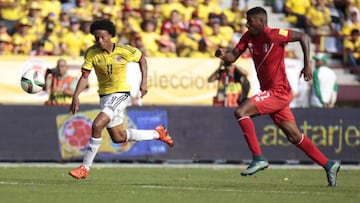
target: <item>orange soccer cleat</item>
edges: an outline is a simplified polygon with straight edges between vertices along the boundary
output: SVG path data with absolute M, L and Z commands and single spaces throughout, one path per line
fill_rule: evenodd
M 88 171 L 85 167 L 86 166 L 82 165 L 77 168 L 70 171 L 69 174 L 70 175 L 73 177 L 77 179 L 83 179 L 87 178 L 89 172 Z
M 171 136 L 168 133 L 166 129 L 163 125 L 160 125 L 155 128 L 155 130 L 158 132 L 159 136 L 159 140 L 167 144 L 171 147 L 175 146 L 174 145 L 174 143 Z

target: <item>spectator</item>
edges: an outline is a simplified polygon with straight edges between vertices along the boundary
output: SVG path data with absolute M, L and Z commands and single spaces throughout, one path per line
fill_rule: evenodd
M 44 47 L 45 47 L 44 41 L 37 41 L 34 45 L 34 47 L 30 54 L 30 56 L 40 56 L 53 55 L 50 53 L 45 51 Z
M 195 4 L 194 0 L 184 0 L 180 1 L 180 2 L 182 6 L 182 7 L 179 8 L 179 10 L 182 15 L 183 22 L 187 22 L 191 20 L 192 16 L 192 13 L 196 10 L 195 5 Z
M 75 1 L 76 7 L 71 9 L 69 12 L 70 16 L 75 16 L 80 19 L 84 19 L 92 17 L 92 13 L 88 10 L 91 9 L 90 3 L 86 0 L 77 0 Z
M 7 43 L 6 44 L 6 50 L 10 51 L 10 53 L 13 47 L 11 41 L 12 41 L 12 37 L 8 32 L 7 28 L 5 24 L 0 22 L 0 36 L 4 39 L 2 40 L 6 39 Z
M 202 39 L 198 41 L 198 49 L 196 50 L 191 51 L 190 55 L 192 59 L 193 58 L 209 58 L 213 57 L 213 53 L 209 51 L 207 43 L 205 39 L 203 37 Z
M 343 48 L 343 64 L 347 66 L 356 67 L 358 67 L 360 64 L 360 33 L 359 29 L 353 29 L 351 32 L 351 33 L 350 37 L 345 38 Z
M 155 32 L 156 28 L 156 22 L 149 20 L 145 21 L 141 24 L 141 26 L 143 31 L 139 33 L 139 36 L 144 46 L 145 52 L 144 51 L 145 56 L 150 56 L 154 57 L 160 55 L 159 50 L 159 43 L 158 43 L 161 37 L 159 33 Z
M 61 12 L 61 8 L 62 4 L 61 1 L 57 0 L 49 0 L 45 1 L 42 1 L 41 4 L 42 9 L 41 12 L 41 16 L 45 17 L 49 15 L 50 13 L 54 14 L 54 18 L 57 20 L 58 20 Z
M 176 43 L 178 35 L 186 31 L 185 23 L 183 23 L 182 18 L 178 10 L 173 10 L 170 15 L 170 18 L 164 21 L 162 25 L 161 26 L 161 33 L 159 34 L 167 36 L 172 42 Z
M 89 4 L 89 10 L 92 11 L 92 15 L 91 17 L 97 16 L 101 16 L 101 11 L 103 7 L 104 6 L 102 2 L 104 1 L 101 0 L 92 0 L 91 4 Z
M 74 57 L 77 57 L 81 55 L 81 51 L 84 46 L 84 34 L 80 29 L 80 22 L 78 18 L 73 16 L 70 20 L 70 27 L 69 32 L 65 33 L 61 38 L 60 47 L 63 55 Z
M 223 10 L 223 14 L 227 17 L 228 22 L 233 25 L 239 25 L 244 16 L 243 11 L 239 8 L 240 2 L 239 4 L 239 0 L 232 0 L 231 2 L 231 6 L 230 8 L 226 8 Z
M 8 0 L 7 1 L 1 0 L 0 3 L 1 13 L 0 18 L 0 22 L 3 22 L 7 28 L 8 32 L 12 35 L 16 30 L 16 26 L 21 17 L 25 15 L 25 13 L 26 1 Z
M 123 5 L 126 6 L 130 6 L 132 8 L 136 9 L 136 10 L 140 8 L 142 3 L 145 1 L 141 0 L 122 0 L 123 1 Z M 121 0 L 114 0 L 116 1 L 112 0 L 105 0 L 105 2 L 113 2 L 117 5 L 120 5 Z
M 29 21 L 31 25 L 31 26 L 29 29 L 29 34 L 33 36 L 34 36 L 36 41 L 39 40 L 39 39 L 44 32 L 45 30 L 44 18 L 41 15 L 41 10 L 42 10 L 39 3 L 35 1 L 34 1 L 29 4 L 28 12 L 27 16 L 26 16 Z
M 139 33 L 133 33 L 130 38 L 129 43 L 132 46 L 137 48 L 146 56 L 150 55 L 149 54 L 148 52 L 147 54 L 146 47 L 145 49 L 144 44 Z M 121 43 L 121 42 L 122 41 L 118 42 Z
M 349 11 L 349 14 L 350 12 L 348 19 L 345 23 L 341 31 L 341 35 L 345 36 L 343 37 L 350 36 L 352 30 L 356 28 L 356 29 L 360 29 L 359 10 L 355 8 L 354 8 Z
M 45 32 L 38 41 L 37 43 L 40 43 L 37 45 L 42 45 L 43 48 L 42 53 L 46 55 L 60 55 L 61 53 L 61 51 L 59 45 L 60 40 L 59 38 L 54 31 L 54 29 L 52 25 L 50 24 L 49 23 L 45 29 Z M 41 53 L 40 55 L 42 55 Z
M 220 17 L 220 31 L 221 35 L 228 43 L 230 42 L 235 31 L 235 29 L 234 24 L 230 23 L 228 20 L 226 15 L 222 14 L 218 17 Z
M 46 84 L 45 89 L 47 92 L 49 96 L 48 100 L 45 103 L 45 105 L 70 105 L 74 91 L 76 87 L 76 82 L 77 82 L 76 78 L 69 75 L 68 72 L 68 66 L 66 60 L 61 58 L 57 62 L 56 68 L 48 70 L 46 76 Z
M 335 6 L 334 2 L 331 0 L 326 3 L 326 5 L 329 9 L 330 10 L 331 24 L 331 32 L 332 36 L 329 36 L 325 37 L 324 43 L 325 47 L 324 48 L 320 47 L 319 50 L 325 50 L 326 52 L 338 54 L 342 52 L 342 47 L 343 39 L 339 36 L 345 22 L 345 16 L 343 12 Z
M 197 9 L 199 16 L 202 20 L 204 23 L 208 23 L 209 17 L 210 14 L 219 15 L 222 13 L 221 9 L 218 4 L 215 3 L 210 0 L 203 0 L 203 2 L 199 3 L 197 7 Z
M 284 9 L 285 13 L 288 16 L 283 20 L 285 20 L 293 24 L 295 27 L 304 29 L 304 30 L 307 34 L 308 32 L 306 24 L 306 14 L 308 10 L 311 5 L 311 1 L 309 0 L 305 0 L 301 1 L 297 0 L 286 0 L 285 3 Z
M 46 29 L 52 29 L 53 31 L 52 33 L 57 37 L 59 38 L 60 37 L 62 33 L 62 29 L 64 29 L 60 23 L 59 19 L 55 16 L 57 15 L 51 12 L 45 17 L 42 23 L 44 24 L 45 28 L 44 32 L 46 32 Z
M 24 49 L 22 43 L 22 39 L 20 37 L 16 37 L 12 39 L 12 55 L 27 55 L 24 53 Z
M 186 22 L 185 22 L 187 30 L 189 29 L 190 24 L 195 25 L 198 27 L 199 31 L 199 32 L 202 36 L 204 34 L 203 25 L 204 27 L 204 22 L 199 18 L 198 13 L 196 10 L 192 13 L 191 20 Z
M 29 20 L 25 17 L 19 21 L 19 22 L 17 26 L 17 31 L 13 34 L 13 38 L 14 42 L 16 42 L 17 45 L 20 45 L 18 50 L 16 51 L 19 51 L 18 54 L 29 55 L 32 49 L 32 46 L 35 41 L 35 36 L 29 34 L 29 29 L 31 26 L 31 24 Z
M 212 74 L 208 77 L 208 82 L 213 82 L 217 80 L 218 82 L 218 88 L 216 96 L 214 98 L 213 105 L 216 106 L 235 107 L 239 106 L 242 102 L 246 100 L 250 89 L 250 84 L 247 78 L 247 74 L 245 70 L 241 67 L 234 64 L 229 64 L 222 61 L 219 68 Z
M 331 20 L 330 9 L 325 6 L 324 0 L 316 0 L 308 10 L 306 14 L 306 25 L 308 28 L 310 36 L 314 38 L 315 36 L 320 35 L 327 35 L 331 34 Z
M 187 32 L 181 33 L 178 38 L 177 43 L 177 53 L 178 53 L 180 57 L 191 57 L 191 52 L 195 50 L 198 50 L 199 40 L 203 39 L 202 38 L 201 31 L 197 23 L 195 22 L 190 22 Z
M 84 40 L 83 47 L 81 49 L 81 55 L 84 55 L 87 48 L 93 45 L 95 42 L 94 36 L 90 33 L 90 27 L 92 19 L 93 18 L 88 18 L 90 19 L 83 19 L 81 23 L 81 31 L 83 32 L 84 36 Z
M 163 19 L 169 19 L 171 15 L 171 12 L 174 10 L 178 10 L 182 7 L 181 3 L 180 3 L 176 0 L 165 0 L 165 2 L 164 3 L 160 5 L 161 14 Z
M 311 96 L 311 107 L 328 108 L 333 108 L 335 104 L 337 97 L 338 88 L 337 83 L 337 78 L 335 72 L 327 66 L 327 57 L 325 54 L 319 53 L 313 57 L 315 60 L 315 69 L 313 73 L 313 84 Z
M 120 32 L 122 37 L 123 37 L 129 41 L 132 36 L 130 36 L 134 33 L 141 32 L 142 30 L 141 25 L 143 24 L 139 24 L 137 20 L 132 16 L 132 13 L 133 11 L 131 7 L 124 7 L 122 11 L 122 14 L 121 21 L 117 20 L 116 23 L 116 27 L 118 31 L 119 32 Z
M 59 24 L 58 22 L 60 29 L 61 30 L 55 30 L 58 36 L 60 37 L 64 35 L 65 33 L 69 32 L 70 24 L 70 15 L 66 12 L 61 12 L 60 15 L 59 20 Z
M 10 38 L 7 38 L 9 37 L 3 34 L 0 34 L 0 56 L 9 55 L 11 55 L 11 51 L 7 48 L 10 41 L 9 42 Z
M 142 7 L 141 14 L 141 21 L 139 21 L 139 24 L 146 20 L 150 20 L 156 22 L 157 25 L 161 25 L 162 23 L 162 18 L 156 15 L 155 10 L 155 9 L 154 5 L 150 4 L 146 4 Z M 161 26 L 157 26 L 156 32 L 160 33 L 161 31 Z
M 345 22 L 345 15 L 340 9 L 336 7 L 333 0 L 329 1 L 328 1 L 326 5 L 329 9 L 330 10 L 331 22 L 331 26 L 333 30 L 335 33 L 336 34 L 340 33 L 341 30 Z
M 212 31 L 211 29 L 211 34 L 207 35 L 205 38 L 205 40 L 207 44 L 207 48 L 209 52 L 213 53 L 215 52 L 217 48 L 222 47 L 226 48 L 229 46 L 229 42 L 230 40 L 228 36 L 225 37 L 226 33 L 221 33 L 221 28 L 220 19 L 216 18 L 215 19 L 211 25 Z M 231 38 L 232 34 L 232 33 L 229 33 Z

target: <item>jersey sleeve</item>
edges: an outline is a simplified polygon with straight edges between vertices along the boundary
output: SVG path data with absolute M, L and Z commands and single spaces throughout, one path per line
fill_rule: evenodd
M 281 29 L 275 28 L 277 29 L 272 29 L 271 33 L 270 31 L 270 36 L 272 39 L 272 41 L 277 42 L 279 44 L 287 44 L 289 42 L 291 34 L 291 30 L 285 29 Z
M 84 57 L 84 64 L 83 62 L 81 69 L 82 67 L 82 71 L 91 71 L 93 67 L 92 58 L 93 58 L 91 52 L 87 51 Z
M 123 47 L 125 51 L 124 50 L 124 55 L 123 55 L 126 60 L 130 62 L 139 62 L 142 56 L 142 53 L 138 48 L 130 46 L 131 45 L 127 45 Z
M 249 32 L 246 32 L 240 39 L 237 45 L 236 44 L 236 48 L 240 50 L 240 52 L 241 52 L 245 51 L 248 47 L 247 48 L 248 44 Z

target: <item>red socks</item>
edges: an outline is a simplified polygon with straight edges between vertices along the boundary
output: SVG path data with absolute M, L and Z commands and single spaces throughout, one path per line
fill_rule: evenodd
M 244 136 L 249 147 L 253 155 L 253 157 L 257 157 L 262 155 L 261 149 L 257 139 L 255 128 L 253 122 L 250 117 L 246 116 L 239 119 L 238 118 L 238 122 L 242 129 L 244 133 Z M 302 134 L 302 139 L 297 145 L 298 149 L 299 148 L 308 156 L 314 161 L 318 164 L 324 167 L 328 161 L 328 159 L 315 145 L 308 137 Z
M 255 128 L 253 122 L 250 117 L 246 116 L 239 119 L 238 122 L 242 129 L 244 133 L 244 136 L 249 147 L 254 157 L 257 156 L 261 156 L 262 154 L 257 138 Z
M 324 167 L 328 161 L 327 157 L 320 151 L 308 137 L 303 134 L 302 135 L 302 139 L 297 145 L 298 149 L 299 148 L 306 154 L 314 161 L 320 165 Z

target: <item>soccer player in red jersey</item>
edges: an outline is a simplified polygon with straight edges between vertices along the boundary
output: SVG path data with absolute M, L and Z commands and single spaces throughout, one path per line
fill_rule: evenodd
M 336 186 L 336 182 L 337 174 L 340 169 L 339 163 L 329 160 L 312 142 L 308 137 L 301 133 L 296 123 L 292 112 L 289 106 L 292 98 L 290 85 L 287 79 L 285 70 L 284 57 L 285 45 L 289 42 L 300 42 L 302 48 L 304 59 L 304 67 L 300 74 L 307 81 L 312 80 L 312 70 L 309 58 L 310 39 L 305 33 L 287 29 L 271 28 L 267 26 L 267 11 L 260 7 L 255 7 L 247 11 L 247 24 L 248 30 L 232 50 L 220 49 L 216 51 L 215 55 L 225 61 L 231 63 L 235 62 L 246 49 L 249 49 L 252 56 L 262 92 L 251 97 L 235 110 L 235 116 L 244 133 L 246 141 L 253 155 L 253 159 L 247 169 L 240 174 L 244 176 L 251 175 L 259 171 L 267 168 L 269 164 L 263 156 L 257 138 L 254 125 L 251 117 L 260 115 L 269 114 L 278 127 L 286 134 L 288 140 L 299 148 L 314 161 L 325 169 L 327 176 L 329 186 Z

